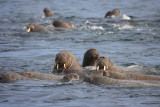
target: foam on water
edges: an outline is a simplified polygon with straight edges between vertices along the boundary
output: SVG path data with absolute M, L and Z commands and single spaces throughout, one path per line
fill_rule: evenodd
M 131 18 L 125 14 L 123 14 L 122 19 L 125 20 L 131 20 Z

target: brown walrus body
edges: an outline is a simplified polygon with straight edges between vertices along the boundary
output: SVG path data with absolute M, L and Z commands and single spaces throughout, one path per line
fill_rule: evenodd
M 28 78 L 33 79 L 48 80 L 56 80 L 61 81 L 59 80 L 63 79 L 63 76 L 59 75 L 49 74 L 43 74 L 39 73 L 25 72 L 20 73 L 12 72 L 6 72 L 8 73 L 3 73 L 0 77 L 0 79 L 3 83 L 3 81 L 7 82 L 8 81 L 12 81 L 24 79 L 30 79 Z
M 54 16 L 54 15 L 50 9 L 48 8 L 44 8 L 43 12 L 44 10 L 44 14 L 47 18 L 48 17 Z
M 116 8 L 116 9 L 111 10 L 113 11 L 108 11 L 105 16 L 105 18 L 115 16 L 120 16 L 120 10 Z
M 87 50 L 84 55 L 82 66 L 83 67 L 90 66 L 94 66 L 95 61 L 99 58 L 99 52 L 96 50 L 98 49 L 92 48 L 88 50 Z
M 40 25 L 33 23 L 29 24 L 28 23 L 27 30 L 25 31 L 30 32 L 49 32 L 49 31 Z
M 72 23 L 68 22 L 63 22 L 59 20 L 55 20 L 54 22 L 53 20 L 53 25 L 54 27 L 65 28 L 74 28 L 74 25 Z
M 77 60 L 74 56 L 70 51 L 62 51 L 56 55 L 54 67 L 54 72 L 57 73 L 64 72 L 64 74 L 66 74 L 63 78 L 66 82 L 67 81 L 75 79 L 81 79 L 85 82 L 87 82 L 95 84 L 122 84 L 129 85 L 134 84 L 141 85 L 156 86 L 160 86 L 159 82 L 154 84 L 146 82 L 138 81 L 128 81 L 131 80 L 160 80 L 160 77 L 156 76 L 152 76 L 140 74 L 123 74 L 119 72 L 114 72 L 114 70 L 117 70 L 116 65 L 108 58 L 104 57 L 100 57 L 99 63 L 95 63 L 99 65 L 99 69 L 103 68 L 101 69 L 103 70 L 86 71 L 81 67 Z M 9 72 L 8 74 L 3 74 L 0 79 L 3 80 L 16 80 L 26 78 L 36 78 L 44 80 L 55 80 L 55 78 L 57 79 L 56 75 L 52 74 L 48 74 L 30 73 L 26 72 L 18 74 L 13 73 Z M 106 61 L 107 58 L 107 63 L 103 63 Z M 101 68 L 100 64 L 103 65 Z M 104 64 L 108 64 L 104 66 Z M 62 80 L 62 76 L 60 77 Z M 73 71 L 75 72 L 72 72 Z
M 131 74 L 127 73 L 126 75 L 126 73 L 114 72 L 110 71 L 106 71 L 105 73 L 104 71 L 104 75 L 110 78 L 119 79 L 135 80 L 160 80 L 160 77 L 159 76 L 155 76 L 142 74 Z
M 74 55 L 69 51 L 61 51 L 61 52 L 57 54 L 55 59 L 54 70 L 52 70 L 56 73 L 58 73 L 64 71 L 66 73 L 68 73 L 72 71 L 76 71 L 83 70 L 83 69 L 78 62 Z
M 7 81 L 11 81 L 23 79 L 23 76 L 19 75 L 18 73 L 12 72 L 7 72 L 2 75 L 1 76 L 0 80 Z

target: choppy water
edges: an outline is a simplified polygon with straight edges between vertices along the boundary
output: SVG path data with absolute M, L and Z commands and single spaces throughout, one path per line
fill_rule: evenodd
M 100 52 L 101 56 L 108 56 L 118 65 L 124 66 L 137 65 L 146 67 L 148 69 L 143 73 L 150 74 L 160 75 L 160 11 L 159 0 L 113 0 L 82 0 L 78 1 L 72 0 L 1 0 L 0 3 L 0 73 L 12 71 L 17 72 L 23 72 L 27 71 L 31 72 L 50 73 L 53 67 L 55 55 L 62 50 L 70 50 L 82 65 L 83 55 L 87 49 L 95 48 Z M 138 106 L 141 107 L 145 106 L 160 107 L 160 92 L 159 87 L 132 87 L 112 85 L 93 85 L 85 83 L 66 83 L 66 84 L 53 81 L 22 80 L 12 83 L 0 83 L 0 107 L 37 106 L 66 106 L 95 107 L 99 106 L 103 107 L 110 106 L 117 107 L 115 106 L 132 107 Z M 76 25 L 76 29 L 68 31 L 44 33 L 29 33 L 25 32 L 26 26 L 30 23 L 34 22 L 45 26 L 49 26 L 55 18 L 65 21 L 70 21 Z M 103 18 L 106 12 L 114 8 L 121 8 L 121 19 L 116 20 L 109 20 Z M 43 17 L 43 8 L 49 7 L 57 16 L 48 18 Z M 128 21 L 122 19 L 122 17 L 125 14 L 132 19 Z

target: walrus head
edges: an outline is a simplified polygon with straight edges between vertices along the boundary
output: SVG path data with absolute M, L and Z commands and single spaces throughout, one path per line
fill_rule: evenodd
M 114 64 L 110 58 L 103 56 L 99 57 L 95 62 L 95 65 L 98 71 L 99 70 L 104 70 L 109 71 L 107 70 L 112 71 L 114 70 L 116 65 Z
M 114 16 L 120 16 L 120 10 L 116 8 L 117 9 L 113 9 L 113 11 L 112 11 Z
M 43 27 L 40 25 L 33 23 L 29 24 L 28 25 L 26 31 L 27 32 L 47 32 L 47 30 Z
M 105 16 L 105 18 L 115 16 L 120 16 L 120 10 L 117 8 L 113 9 L 112 11 L 108 11 Z
M 73 54 L 69 51 L 62 51 L 56 55 L 55 61 L 54 68 L 53 72 L 56 73 L 60 73 L 64 71 L 64 73 L 70 73 L 70 71 L 75 71 L 82 70 L 82 68 Z
M 53 20 L 53 26 L 56 27 L 69 28 L 74 28 L 74 25 L 72 23 L 68 22 L 63 22 L 59 20 L 55 20 L 54 22 Z
M 88 66 L 94 66 L 94 64 L 97 58 L 98 60 L 99 56 L 99 52 L 96 50 L 98 49 L 92 48 L 90 49 L 85 52 L 82 65 L 83 67 Z
M 48 8 L 44 8 L 44 10 L 43 10 L 46 17 L 54 16 L 54 15 L 50 9 Z

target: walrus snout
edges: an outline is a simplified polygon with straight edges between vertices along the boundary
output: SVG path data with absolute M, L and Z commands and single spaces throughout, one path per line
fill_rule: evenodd
M 32 24 L 28 24 L 26 31 L 27 32 L 31 32 L 35 27 L 35 23 L 30 23 Z
M 95 65 L 97 70 L 105 70 L 105 71 L 110 69 L 110 66 L 112 66 L 112 61 L 108 58 L 104 56 L 99 57 L 95 62 Z
M 70 52 L 68 51 L 63 51 L 61 52 L 56 55 L 54 67 L 55 72 L 59 73 L 63 72 L 63 71 L 68 69 L 68 68 L 72 66 L 71 63 L 72 63 L 72 59 L 70 55 Z

